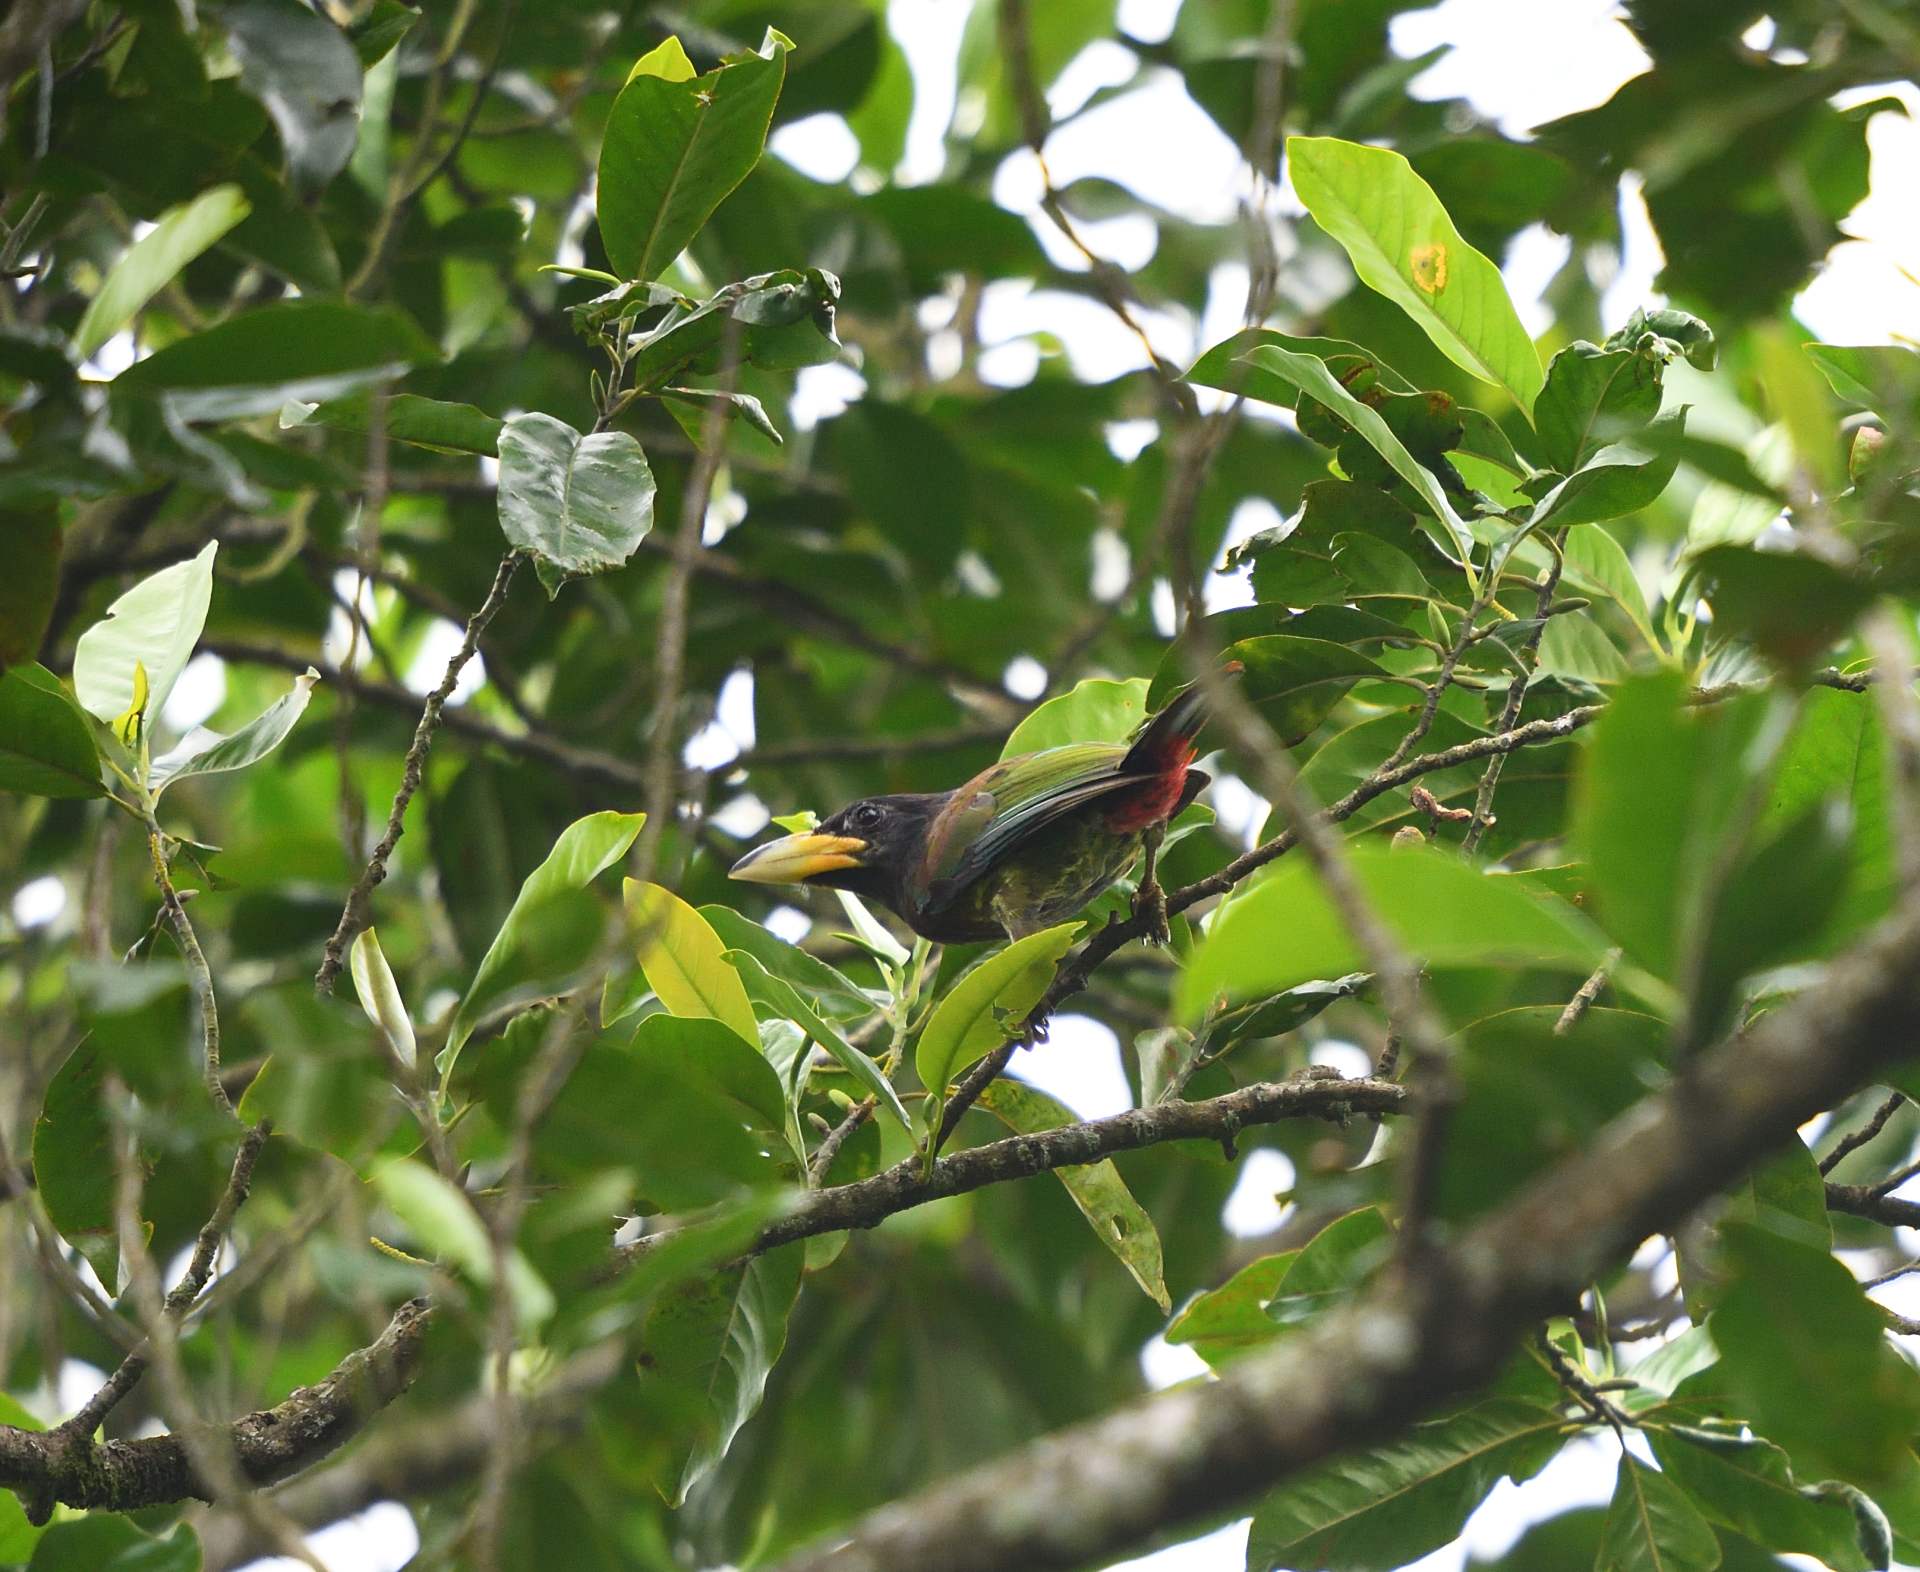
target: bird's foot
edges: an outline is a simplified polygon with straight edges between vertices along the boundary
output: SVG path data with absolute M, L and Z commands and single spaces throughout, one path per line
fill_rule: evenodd
M 1143 937 L 1150 943 L 1164 947 L 1171 943 L 1170 920 L 1165 892 L 1156 880 L 1150 878 L 1141 884 L 1136 895 L 1134 909 L 1136 917 L 1144 919 L 1146 926 Z
M 1155 826 L 1146 833 L 1142 869 L 1133 907 L 1136 918 L 1144 919 L 1146 926 L 1144 936 L 1148 942 L 1163 947 L 1170 945 L 1171 937 L 1169 915 L 1165 893 L 1157 879 L 1157 857 L 1164 831 L 1162 826 Z

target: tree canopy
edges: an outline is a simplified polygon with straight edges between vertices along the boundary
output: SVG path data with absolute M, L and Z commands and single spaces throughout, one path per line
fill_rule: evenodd
M 696 0 L 683 6 L 41 0 L 0 17 L 0 1009 L 0 1566 L 234 1567 L 384 1500 L 412 1514 L 422 1567 L 1093 1568 L 1251 1512 L 1247 1568 L 1390 1572 L 1451 1541 L 1500 1480 L 1527 1481 L 1585 1436 L 1620 1438 L 1612 1502 L 1538 1523 L 1492 1566 L 1746 1572 L 1809 1556 L 1840 1572 L 1920 1561 L 1920 1382 L 1889 1296 L 1912 1259 L 1920 975 L 1920 355 L 1907 345 L 1814 342 L 1790 311 L 1868 189 L 1867 123 L 1920 68 L 1912 22 L 1870 1 L 1625 6 L 1649 65 L 1605 102 L 1511 136 L 1462 101 L 1417 99 L 1388 37 L 1400 0 L 1187 0 L 1162 39 L 1126 35 L 1111 0 L 975 0 L 938 176 L 900 178 L 917 80 L 878 0 Z M 1004 943 L 930 945 L 858 899 L 729 882 L 748 846 L 870 794 L 948 789 L 1001 758 L 1071 742 L 1119 742 L 1190 682 L 1211 697 L 1210 792 L 1173 819 L 1157 859 L 1169 931 L 1135 868 L 1075 919 Z M 1172 76 L 1240 153 L 1238 211 L 1202 224 L 1104 178 L 1054 183 L 1045 150 L 1071 121 Z M 1045 333 L 1014 375 L 981 330 L 989 302 L 1020 290 L 1109 316 L 1139 369 L 1090 381 Z M 1117 1035 L 1131 1110 L 1090 1120 L 1008 1067 L 1069 1009 Z M 1640 192 L 1665 259 L 1648 300 L 1611 321 L 1624 183 Z M 1498 264 L 1531 225 L 1571 241 L 1531 331 Z M 1291 1175 L 1277 1229 L 1243 1240 L 1221 1212 L 1255 1153 Z M 836 116 L 852 167 L 820 180 L 766 151 L 770 134 Z M 1071 104 L 1048 92 L 1102 40 L 1128 74 Z M 1139 1354 L 1159 1337 L 1207 1372 L 1150 1393 Z M 1137 267 L 1106 258 L 1101 226 L 1126 216 L 1154 237 Z M 1011 162 L 1040 182 L 1031 220 L 993 199 Z

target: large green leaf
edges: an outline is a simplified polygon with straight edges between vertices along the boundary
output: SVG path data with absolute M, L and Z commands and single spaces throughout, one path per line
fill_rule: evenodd
M 1277 1284 L 1266 1305 L 1266 1314 L 1278 1327 L 1298 1329 L 1349 1297 L 1385 1261 L 1393 1234 L 1379 1209 L 1365 1206 L 1327 1225 L 1304 1246 L 1284 1278 Z
M 274 119 L 295 185 L 314 190 L 337 174 L 352 154 L 360 128 L 362 72 L 360 60 L 346 34 L 328 18 L 292 0 L 235 0 L 218 8 L 246 85 Z
M 1448 545 L 1462 554 L 1470 548 L 1471 533 L 1452 506 L 1435 475 L 1412 455 L 1377 410 L 1352 395 L 1321 359 L 1268 344 L 1253 350 L 1244 358 L 1259 369 L 1267 370 L 1315 399 L 1352 427 L 1407 484 L 1445 528 Z
M 738 1432 L 760 1407 L 770 1373 L 785 1345 L 789 1318 L 798 1294 L 805 1252 L 796 1244 L 675 1285 L 657 1299 L 638 1332 L 636 1400 L 650 1443 L 641 1465 L 659 1494 L 674 1506 L 724 1458 Z
M 1848 403 L 1871 409 L 1899 426 L 1908 426 L 1920 408 L 1920 353 L 1905 345 L 1854 346 L 1808 343 L 1802 346 L 1838 397 Z
M 159 713 L 201 635 L 210 602 L 216 542 L 209 541 L 195 557 L 162 569 L 140 581 L 113 602 L 104 618 L 81 634 L 74 651 L 73 680 L 80 706 L 102 721 L 109 723 L 129 710 L 135 695 L 135 665 L 144 666 L 148 717 Z
M 568 577 L 595 573 L 624 564 L 652 527 L 655 489 L 651 468 L 638 442 L 625 432 L 599 432 L 585 436 L 553 416 L 534 413 L 515 416 L 504 423 L 497 438 L 500 463 L 498 502 L 501 527 L 510 543 L 534 555 L 538 574 L 551 599 Z
M 1589 456 L 1607 443 L 1646 425 L 1660 411 L 1663 361 L 1658 355 L 1625 348 L 1604 348 L 1579 339 L 1558 352 L 1550 362 L 1533 413 L 1546 466 L 1567 475 L 1581 468 Z
M 147 1533 L 126 1516 L 97 1511 L 83 1517 L 55 1523 L 39 1535 L 29 1566 L 31 1572 L 200 1572 L 203 1557 L 197 1536 L 191 1526 L 179 1525 L 163 1539 Z
M 1088 677 L 1067 692 L 1045 701 L 1024 717 L 1005 742 L 1001 755 L 1003 759 L 1072 742 L 1101 741 L 1117 742 L 1127 740 L 1147 715 L 1147 680 L 1136 678 L 1123 681 Z
M 434 450 L 497 456 L 502 421 L 471 404 L 433 399 L 405 392 L 386 397 L 383 417 L 389 438 Z M 372 421 L 371 396 L 361 393 L 317 404 L 292 403 L 282 408 L 279 421 L 283 430 L 308 425 L 355 432 L 369 431 Z
M 1853 1276 L 1822 1243 L 1761 1224 L 1736 1222 L 1723 1230 L 1725 1257 L 1733 1277 L 1709 1324 L 1729 1387 L 1742 1399 L 1754 1428 L 1788 1450 L 1797 1471 L 1814 1478 L 1838 1476 L 1869 1490 L 1895 1477 L 1920 1416 L 1920 1376 L 1887 1342 L 1884 1318 Z M 1810 1393 L 1846 1393 L 1845 1404 L 1808 1401 Z
M 1165 1315 L 1172 1309 L 1164 1279 L 1161 1242 L 1151 1217 L 1135 1199 L 1112 1160 L 1054 1170 L 1094 1232 Z M 1034 1135 L 1075 1123 L 1078 1116 L 1051 1096 L 1023 1082 L 1002 1078 L 986 1087 L 979 1104 L 1020 1135 Z
M 1605 1521 L 1595 1572 L 1709 1572 L 1720 1563 L 1722 1550 L 1710 1523 L 1679 1485 L 1658 1470 L 1650 1469 L 1626 1452 L 1619 1461 L 1615 1491 Z
M 1296 1249 L 1261 1257 L 1240 1270 L 1218 1287 L 1202 1293 L 1185 1306 L 1163 1335 L 1168 1343 L 1189 1346 L 1215 1370 L 1234 1358 L 1274 1341 L 1283 1331 L 1267 1313 L 1267 1307 L 1302 1252 Z
M 36 664 L 17 666 L 0 675 L 0 790 L 57 798 L 88 798 L 104 793 L 97 750 L 86 721 L 54 676 Z
M 62 545 L 62 529 L 58 509 L 50 502 L 37 507 L 10 508 L 5 531 L 0 534 L 0 675 L 13 666 L 32 661 L 42 646 L 57 596 Z M 62 356 L 48 351 L 61 375 L 68 369 Z
M 1071 921 L 1016 940 L 982 960 L 956 982 L 929 1017 L 916 1046 L 916 1067 L 923 1085 L 937 1102 L 955 1075 L 1008 1040 L 1049 986 L 1060 959 L 1072 943 L 1081 924 Z
M 187 265 L 247 216 L 251 208 L 237 184 L 214 186 L 189 202 L 164 212 L 151 230 L 134 243 L 113 266 L 75 329 L 73 345 L 76 358 L 84 361 L 131 321 L 137 312 Z
M 1660 1469 L 1712 1520 L 1775 1550 L 1812 1555 L 1837 1572 L 1860 1572 L 1868 1565 L 1858 1546 L 1853 1515 L 1841 1499 L 1806 1494 L 1796 1480 L 1785 1451 L 1758 1436 L 1718 1435 L 1710 1445 L 1656 1425 L 1646 1432 Z M 1680 1413 L 1673 1416 L 1687 1421 L 1694 1417 Z
M 1538 895 L 1511 877 L 1485 874 L 1448 851 L 1394 850 L 1376 843 L 1348 847 L 1348 870 L 1375 914 L 1419 962 L 1436 967 L 1503 965 L 1590 971 L 1606 949 L 1604 938 L 1566 903 Z M 1216 998 L 1247 999 L 1358 970 L 1367 962 L 1305 858 L 1297 855 L 1231 901 L 1209 925 L 1176 992 L 1183 1019 L 1196 1020 Z
M 1305 1471 L 1265 1498 L 1255 1512 L 1247 1551 L 1247 1572 L 1286 1572 L 1303 1567 L 1323 1568 L 1330 1572 L 1392 1572 L 1456 1537 L 1470 1514 L 1501 1477 L 1529 1478 L 1558 1449 L 1566 1426 L 1551 1404 L 1496 1396 L 1417 1426 L 1395 1441 L 1350 1452 Z
M 643 1211 L 681 1211 L 723 1200 L 741 1191 L 789 1182 L 798 1170 L 788 1133 L 787 1098 L 777 1073 L 759 1051 L 720 1021 L 655 1014 L 639 1021 L 629 1045 L 608 1047 L 608 1068 L 591 1079 L 602 1100 L 597 1116 L 625 1132 L 626 1161 L 636 1174 Z
M 669 1012 L 680 1017 L 705 1017 L 723 1022 L 745 1042 L 758 1046 L 760 1037 L 752 1006 L 738 974 L 726 959 L 726 946 L 697 910 L 660 886 L 629 879 L 622 886 L 629 932 L 636 945 L 639 964 L 648 984 Z
M 911 1121 L 896 1092 L 874 1060 L 840 1034 L 811 1007 L 794 985 L 770 972 L 753 955 L 738 951 L 728 951 L 725 958 L 737 971 L 749 995 L 763 1002 L 777 1018 L 794 1022 L 811 1042 L 826 1050 L 891 1115 L 903 1130 L 912 1130 Z
M 553 906 L 570 892 L 579 891 L 624 854 L 644 823 L 645 815 L 605 812 L 585 816 L 564 829 L 547 858 L 527 877 L 453 1016 L 439 1061 L 443 1086 L 448 1082 L 460 1050 L 484 1015 L 513 999 L 548 990 L 589 958 L 599 924 L 595 923 L 583 953 L 570 945 L 563 955 L 542 942 L 541 927 L 554 916 Z
M 410 1158 L 398 1158 L 382 1166 L 374 1176 L 374 1185 L 383 1203 L 405 1225 L 415 1245 L 483 1286 L 492 1286 L 495 1278 L 495 1256 L 488 1230 L 467 1194 L 425 1164 Z M 515 1247 L 506 1258 L 506 1292 L 511 1296 L 517 1321 L 525 1334 L 532 1332 L 552 1316 L 556 1302 L 552 1291 Z
M 102 1100 L 109 1064 L 96 1045 L 84 1040 L 71 1052 L 48 1084 L 42 1107 L 33 1127 L 33 1168 L 39 1195 L 58 1233 L 85 1256 L 109 1291 L 119 1291 L 119 1252 L 115 1208 L 115 1136 Z
M 1287 165 L 1297 191 L 1314 219 L 1346 249 L 1362 281 L 1400 306 L 1450 359 L 1474 375 L 1505 388 L 1524 411 L 1531 412 L 1544 378 L 1539 357 L 1509 298 L 1497 267 L 1463 240 L 1432 190 L 1399 153 L 1331 138 L 1292 136 L 1287 139 Z
M 873 999 L 841 971 L 730 908 L 716 903 L 700 906 L 699 913 L 720 937 L 726 949 L 751 955 L 766 971 L 796 987 L 826 1018 L 841 1021 L 860 1020 L 872 1015 L 877 1007 Z
M 165 395 L 168 406 L 186 420 L 213 420 L 276 412 L 289 400 L 322 401 L 437 359 L 439 353 L 414 324 L 394 308 L 354 306 L 320 299 L 297 299 L 245 311 L 164 347 L 122 372 L 113 385 L 115 391 Z
M 599 163 L 598 214 L 602 239 L 614 267 L 627 279 L 656 278 L 687 246 L 719 204 L 758 163 L 784 78 L 789 42 L 771 30 L 759 53 L 731 57 L 709 73 L 695 77 L 676 43 L 672 58 L 662 49 L 640 64 L 609 112 Z
M 240 770 L 268 755 L 286 738 L 306 708 L 320 673 L 312 668 L 295 680 L 293 689 L 236 732 L 225 736 L 198 727 L 169 752 L 152 760 L 147 783 L 156 796 L 174 781 L 194 776 Z
M 1528 517 L 1533 527 L 1560 527 L 1624 516 L 1650 506 L 1665 490 L 1678 464 L 1677 440 L 1684 432 L 1687 406 L 1681 406 L 1653 420 L 1643 441 L 1632 438 L 1614 442 L 1590 453 L 1581 466 L 1540 499 Z
M 1279 739 L 1291 746 L 1314 731 L 1358 680 L 1384 674 L 1378 663 L 1346 646 L 1327 640 L 1277 634 L 1238 641 L 1227 648 L 1222 659 L 1240 664 L 1239 688 L 1245 701 L 1257 708 Z M 1178 649 L 1162 660 L 1148 702 L 1156 709 L 1180 687 L 1185 659 Z

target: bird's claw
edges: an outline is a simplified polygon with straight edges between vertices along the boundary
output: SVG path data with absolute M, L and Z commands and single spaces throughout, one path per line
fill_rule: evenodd
M 1165 892 L 1156 880 L 1148 880 L 1141 885 L 1136 895 L 1135 914 L 1144 920 L 1146 927 L 1143 936 L 1147 942 L 1163 947 L 1171 943 L 1170 920 Z

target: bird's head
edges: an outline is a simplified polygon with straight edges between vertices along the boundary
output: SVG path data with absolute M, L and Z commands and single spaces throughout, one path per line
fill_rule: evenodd
M 931 823 L 947 794 L 900 794 L 868 798 L 851 804 L 820 823 L 814 830 L 789 835 L 754 848 L 730 869 L 731 878 L 765 884 L 799 884 L 845 889 L 900 911 L 906 910 L 908 881 L 921 866 Z

